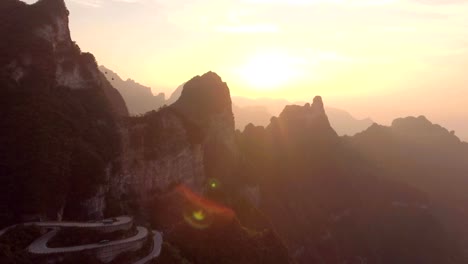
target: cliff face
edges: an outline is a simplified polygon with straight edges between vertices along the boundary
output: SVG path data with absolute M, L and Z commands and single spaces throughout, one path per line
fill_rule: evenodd
M 180 97 L 171 107 L 177 112 L 187 117 L 189 121 L 194 123 L 199 126 L 204 136 L 203 142 L 204 162 L 206 175 L 208 179 L 219 179 L 227 185 L 229 180 L 235 177 L 234 174 L 238 161 L 238 150 L 235 141 L 234 120 L 230 92 L 227 86 L 218 75 L 212 72 L 208 72 L 202 76 L 197 76 L 185 84 Z
M 99 71 L 93 56 L 87 53 L 82 53 L 77 45 L 71 40 L 68 25 L 68 13 L 63 0 L 40 0 L 31 6 L 17 0 L 7 0 L 0 3 L 0 35 L 3 39 L 0 43 L 0 73 L 1 121 L 2 132 L 0 139 L 1 202 L 2 222 L 26 220 L 30 217 L 56 219 L 79 216 L 83 217 L 103 215 L 105 184 L 114 167 L 112 163 L 119 151 L 119 136 L 117 132 L 116 118 L 128 114 L 124 101 L 118 92 L 110 85 Z
M 289 263 L 287 251 L 272 231 L 257 233 L 244 228 L 231 210 L 216 202 L 216 197 L 207 198 L 218 183 L 227 186 L 237 167 L 238 159 L 229 89 L 219 76 L 211 72 L 194 78 L 186 84 L 178 101 L 171 106 L 136 117 L 128 117 L 128 111 L 120 95 L 99 71 L 93 56 L 81 52 L 76 44 L 71 41 L 68 26 L 68 13 L 63 0 L 39 0 L 36 4 L 28 5 L 18 0 L 0 1 L 0 106 L 0 179 L 0 226 L 31 220 L 87 220 L 127 213 L 149 220 L 155 228 L 167 229 L 173 226 L 172 242 L 189 255 L 191 261 L 203 263 L 210 259 L 214 263 L 226 256 L 236 257 L 240 262 L 259 263 L 269 258 L 282 263 Z M 192 251 L 193 241 L 186 239 L 202 227 L 210 232 L 199 240 L 211 243 L 210 250 L 202 247 Z M 243 249 L 248 255 L 239 255 L 237 249 Z M 222 238 L 227 231 L 229 235 L 228 241 Z M 212 250 L 223 254 L 213 255 Z
M 123 158 L 123 176 L 120 180 L 134 187 L 135 191 L 141 200 L 148 200 L 154 193 L 167 191 L 172 187 L 179 184 L 187 185 L 198 193 L 204 192 L 206 184 L 211 180 L 216 179 L 226 181 L 232 177 L 237 165 L 238 150 L 235 144 L 234 124 L 228 87 L 216 74 L 211 72 L 202 76 L 198 76 L 187 82 L 178 101 L 173 104 L 158 111 L 152 111 L 140 117 L 133 117 L 129 119 L 128 125 L 124 132 L 125 140 Z M 119 189 L 124 193 L 123 183 L 116 183 Z
M 153 111 L 139 117 L 132 117 L 123 133 L 124 137 L 124 151 L 122 156 L 123 166 L 123 176 L 114 179 L 118 195 L 127 194 L 129 190 L 131 195 L 137 196 L 140 204 L 152 199 L 154 195 L 160 194 L 179 184 L 185 184 L 199 192 L 203 191 L 203 185 L 206 179 L 204 170 L 203 149 L 201 142 L 201 134 L 196 126 L 190 122 L 184 117 L 169 108 L 165 108 L 157 112 Z

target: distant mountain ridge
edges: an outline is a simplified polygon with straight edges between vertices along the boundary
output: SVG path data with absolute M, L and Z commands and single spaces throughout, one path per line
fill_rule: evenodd
M 291 103 L 286 100 L 265 98 L 261 99 L 252 99 L 240 97 L 234 97 L 233 102 L 238 104 L 234 109 L 234 113 L 236 117 L 236 127 L 241 130 L 243 130 L 247 124 L 252 123 L 255 125 L 267 126 L 270 121 L 271 117 L 279 114 L 282 109 Z M 343 110 L 331 107 L 326 107 L 325 110 L 332 126 L 339 135 L 353 135 L 366 129 L 372 125 L 373 121 L 369 118 L 360 120 L 355 118 L 350 114 Z M 300 105 L 305 103 L 296 103 Z
M 245 168 L 249 184 L 258 187 L 258 206 L 266 214 L 285 241 L 291 254 L 298 263 L 372 263 L 384 264 L 405 263 L 464 263 L 465 258 L 457 239 L 452 239 L 450 233 L 444 231 L 445 220 L 432 215 L 437 211 L 423 191 L 397 180 L 381 178 L 387 171 L 381 169 L 378 162 L 374 163 L 365 158 L 333 130 L 328 119 L 320 97 L 316 97 L 312 104 L 287 106 L 279 116 L 273 118 L 267 127 L 256 127 L 250 124 L 239 136 L 240 146 L 250 166 Z M 437 251 L 427 251 L 428 248 L 437 248 Z
M 152 110 L 157 110 L 166 103 L 165 94 L 161 93 L 155 96 L 152 92 L 151 88 L 142 85 L 138 83 L 131 79 L 127 79 L 126 81 L 122 80 L 120 76 L 116 73 L 109 69 L 104 66 L 99 66 L 99 69 L 104 75 L 107 79 L 121 94 L 125 100 L 128 107 L 130 113 L 134 115 L 141 114 L 148 112 Z
M 100 66 L 100 70 L 104 73 L 107 79 L 119 90 L 126 102 L 131 114 L 136 115 L 159 109 L 162 105 L 170 105 L 176 102 L 182 92 L 184 84 L 177 87 L 168 99 L 165 99 L 165 95 L 161 93 L 156 96 L 151 93 L 151 88 L 141 85 L 130 79 L 124 81 L 114 72 L 104 66 Z M 233 97 L 233 110 L 236 121 L 236 129 L 243 130 L 250 123 L 263 126 L 268 125 L 272 117 L 279 114 L 285 106 L 291 103 L 286 100 L 263 98 L 265 99 L 253 99 L 241 97 Z M 353 135 L 364 130 L 374 123 L 370 118 L 360 120 L 356 119 L 350 114 L 343 110 L 332 108 L 327 108 L 326 110 L 332 125 L 339 135 Z
M 468 143 L 461 141 L 453 132 L 431 122 L 425 116 L 398 118 L 393 121 L 391 126 L 383 126 L 375 124 L 365 131 L 344 139 L 363 156 L 383 168 L 381 176 L 394 181 L 399 181 L 414 187 L 427 194 L 437 208 L 435 211 L 438 218 L 444 223 L 444 227 L 453 239 L 459 239 L 462 248 L 468 247 L 468 228 L 466 227 L 468 198 L 465 186 L 468 186 Z

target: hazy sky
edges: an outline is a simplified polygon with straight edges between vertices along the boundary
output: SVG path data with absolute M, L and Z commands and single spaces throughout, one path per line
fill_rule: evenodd
M 130 77 L 153 88 L 154 92 L 171 90 L 192 77 L 210 70 L 219 73 L 231 88 L 232 94 L 253 97 L 271 97 L 310 101 L 316 94 L 323 95 L 327 104 L 347 109 L 360 118 L 368 116 L 385 123 L 397 116 L 426 114 L 432 120 L 454 128 L 464 127 L 468 130 L 468 1 L 457 0 L 223 0 L 66 0 L 71 16 L 72 36 L 84 51 L 92 52 L 100 63 L 116 71 L 124 78 Z

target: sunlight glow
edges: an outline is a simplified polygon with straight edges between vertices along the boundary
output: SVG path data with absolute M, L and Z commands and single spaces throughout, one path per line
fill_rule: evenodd
M 300 65 L 303 61 L 283 53 L 277 52 L 268 52 L 264 53 L 258 54 L 250 58 L 244 66 L 239 70 L 239 74 L 246 83 L 254 89 L 263 90 L 271 90 L 279 88 L 296 78 L 301 73 Z

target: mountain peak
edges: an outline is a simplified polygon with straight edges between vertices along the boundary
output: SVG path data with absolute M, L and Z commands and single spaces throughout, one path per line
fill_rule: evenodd
M 436 144 L 460 144 L 460 139 L 455 135 L 454 131 L 450 131 L 439 125 L 433 123 L 424 116 L 421 115 L 417 117 L 411 116 L 402 118 L 398 118 L 393 121 L 390 127 L 383 126 L 376 124 L 374 124 L 365 131 L 356 135 L 359 137 L 372 137 L 374 140 L 391 134 L 407 141 L 412 141 L 412 143 L 422 143 L 427 145 Z
M 316 96 L 313 100 L 312 104 L 308 103 L 307 103 L 302 107 L 298 105 L 287 105 L 284 109 L 282 113 L 281 112 L 280 117 L 295 118 L 306 118 L 307 116 L 307 119 L 319 117 L 326 117 L 326 115 L 323 102 L 321 97 L 320 96 Z
M 324 106 L 323 101 L 321 96 L 315 96 L 313 100 L 312 108 L 313 107 L 323 109 L 324 109 Z
M 336 137 L 337 135 L 331 126 L 324 109 L 324 105 L 321 96 L 316 96 L 313 101 L 312 105 L 308 103 L 303 106 L 295 105 L 289 105 L 285 107 L 275 122 L 270 122 L 270 127 L 273 128 L 278 126 L 288 130 L 289 130 L 289 133 L 297 133 L 301 134 L 305 131 L 309 137 L 313 132 L 313 135 L 322 135 Z
M 42 8 L 46 8 L 48 13 L 52 13 L 67 16 L 69 15 L 69 12 L 67 8 L 64 0 L 40 0 L 34 4 L 32 5 L 34 6 Z
M 432 127 L 433 127 L 433 123 L 426 118 L 425 116 L 421 115 L 422 116 L 415 117 L 411 116 L 404 118 L 398 118 L 393 121 L 391 126 L 395 129 L 428 129 Z
M 200 76 L 196 76 L 186 83 L 184 85 L 180 97 L 172 106 L 187 116 L 197 121 L 205 120 L 210 116 L 214 114 L 225 114 L 229 115 L 229 121 L 233 127 L 234 122 L 232 114 L 232 105 L 229 88 L 226 83 L 222 81 L 221 77 L 217 74 L 211 71 Z

